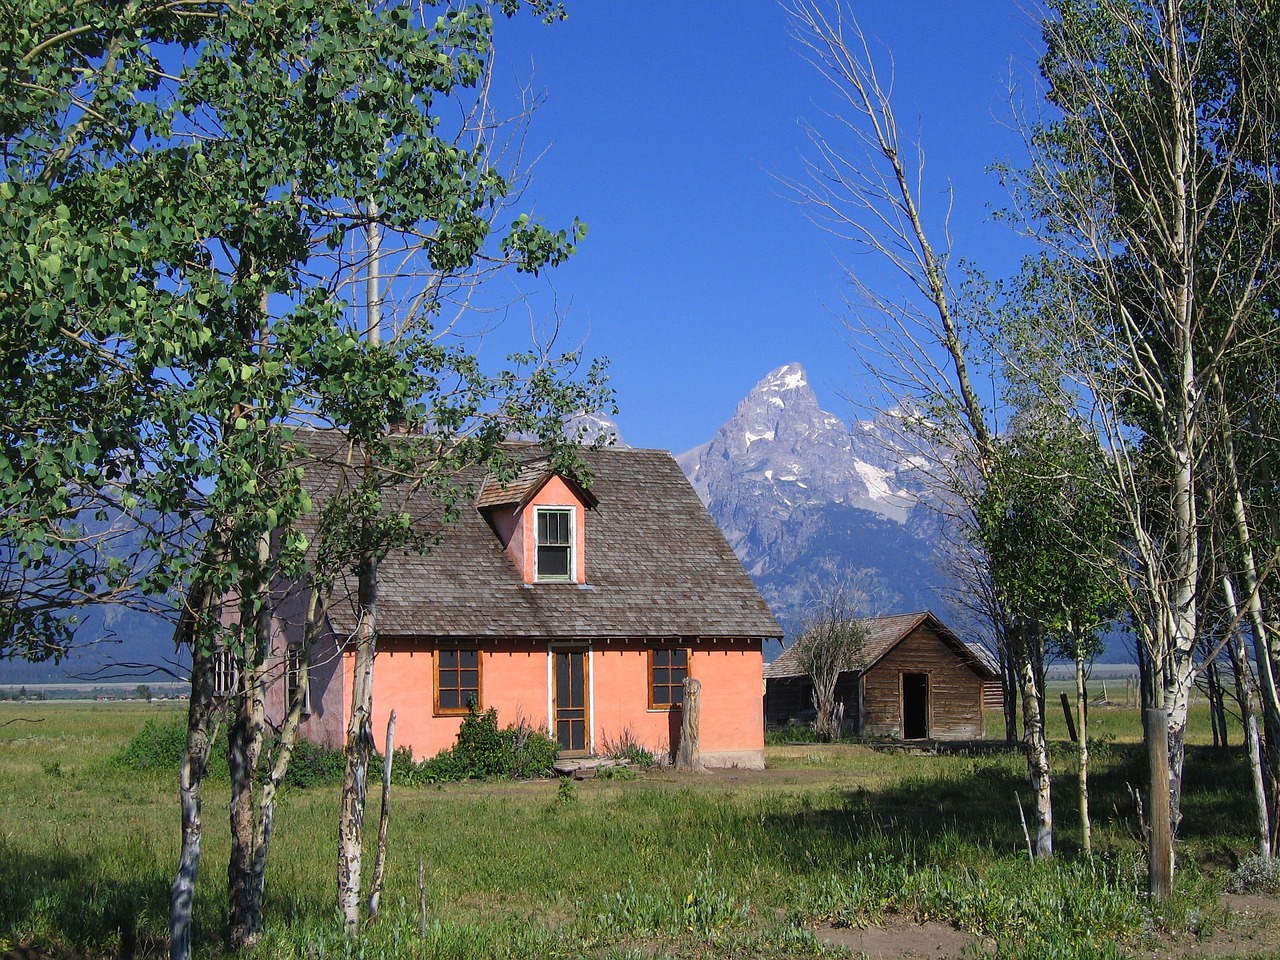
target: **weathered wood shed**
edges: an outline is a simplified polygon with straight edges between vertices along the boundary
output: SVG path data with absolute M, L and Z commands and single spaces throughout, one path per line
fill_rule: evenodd
M 840 674 L 836 695 L 845 706 L 845 731 L 861 736 L 946 740 L 980 739 L 983 734 L 984 691 L 1000 679 L 992 667 L 930 611 L 858 620 L 865 632 L 861 669 Z M 791 647 L 766 667 L 766 724 L 778 726 L 797 721 L 803 722 L 813 716 L 812 687 Z

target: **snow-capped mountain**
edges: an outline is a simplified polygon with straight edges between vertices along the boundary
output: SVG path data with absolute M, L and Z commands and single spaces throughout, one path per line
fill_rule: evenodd
M 937 593 L 942 583 L 932 555 L 937 521 L 933 512 L 919 505 L 923 459 L 914 453 L 891 414 L 849 425 L 821 407 L 801 365 L 793 363 L 776 369 L 759 382 L 710 441 L 676 458 L 784 626 L 795 626 L 811 603 L 837 583 L 861 595 L 867 613 L 878 614 L 940 606 Z
M 591 444 L 602 441 L 609 446 L 624 448 L 631 446 L 623 440 L 617 423 L 605 413 L 596 411 L 589 413 L 579 413 L 568 419 L 564 426 L 565 435 L 585 444 Z
M 676 457 L 705 503 L 717 501 L 728 492 L 727 487 L 757 486 L 772 493 L 780 509 L 820 500 L 866 509 L 882 517 L 900 522 L 906 519 L 916 502 L 907 475 L 914 472 L 912 463 L 904 463 L 899 450 L 886 443 L 884 425 L 870 420 L 851 429 L 838 417 L 822 409 L 801 365 L 793 363 L 776 369 L 757 384 L 711 441 Z

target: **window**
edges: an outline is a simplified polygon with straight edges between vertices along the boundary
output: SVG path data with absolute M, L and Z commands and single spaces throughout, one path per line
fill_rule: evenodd
M 473 706 L 479 708 L 481 701 L 480 658 L 478 649 L 444 648 L 436 652 L 436 692 L 435 705 L 437 714 L 465 714 Z
M 535 580 L 569 581 L 573 579 L 571 540 L 571 511 L 567 509 L 545 509 L 537 511 L 537 547 Z
M 291 709 L 296 695 L 304 679 L 304 654 L 301 646 L 289 645 L 286 650 L 285 675 L 285 710 Z M 311 711 L 309 682 L 301 690 L 302 700 L 301 716 L 308 716 Z
M 650 690 L 650 709 L 663 709 L 683 703 L 683 683 L 688 674 L 688 650 L 684 648 L 660 648 L 650 650 L 649 658 Z
M 221 647 L 214 652 L 211 663 L 213 692 L 215 696 L 229 696 L 235 692 L 238 682 L 238 673 L 236 661 L 232 651 Z

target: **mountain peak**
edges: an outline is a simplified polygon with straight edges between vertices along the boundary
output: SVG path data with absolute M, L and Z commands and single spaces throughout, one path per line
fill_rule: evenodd
M 751 393 L 755 394 L 768 392 L 772 393 L 789 391 L 809 387 L 806 373 L 802 365 L 798 363 L 788 363 L 772 371 L 754 387 Z
M 916 536 L 911 522 L 919 490 L 916 465 L 891 442 L 888 420 L 851 424 L 824 409 L 801 364 L 791 362 L 775 369 L 760 380 L 708 442 L 675 458 L 751 575 L 786 618 L 798 613 L 816 597 L 815 587 L 835 576 L 865 570 L 878 592 L 914 601 L 925 583 L 935 579 L 925 558 L 933 540 Z

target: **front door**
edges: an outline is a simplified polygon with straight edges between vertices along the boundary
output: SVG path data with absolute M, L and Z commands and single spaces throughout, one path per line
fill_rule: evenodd
M 589 716 L 587 651 L 583 649 L 554 650 L 555 672 L 554 695 L 554 714 L 556 737 L 562 754 L 573 755 L 584 755 L 589 752 L 588 729 Z
M 907 740 L 926 739 L 929 735 L 929 705 L 928 701 L 929 689 L 929 677 L 927 673 L 902 673 L 902 720 L 903 738 Z

